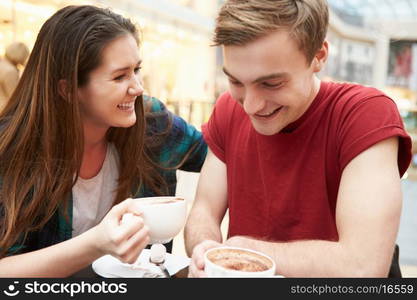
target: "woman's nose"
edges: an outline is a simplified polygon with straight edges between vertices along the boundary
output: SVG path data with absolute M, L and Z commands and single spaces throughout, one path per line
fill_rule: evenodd
M 134 77 L 133 82 L 131 86 L 128 89 L 128 93 L 133 96 L 138 96 L 142 94 L 144 90 L 144 89 L 140 80 L 140 79 L 135 76 Z

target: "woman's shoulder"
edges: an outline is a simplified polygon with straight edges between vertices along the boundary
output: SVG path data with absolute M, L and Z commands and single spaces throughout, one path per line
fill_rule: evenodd
M 167 112 L 167 109 L 164 103 L 160 100 L 158 98 L 147 95 L 143 95 L 143 99 L 145 107 L 145 110 L 148 112 L 154 113 L 163 112 Z
M 145 95 L 147 96 L 143 96 L 144 105 L 145 109 L 145 116 L 147 127 L 147 131 L 148 135 L 152 135 L 161 132 L 166 132 L 172 122 L 172 117 L 170 113 L 163 102 L 157 98 Z

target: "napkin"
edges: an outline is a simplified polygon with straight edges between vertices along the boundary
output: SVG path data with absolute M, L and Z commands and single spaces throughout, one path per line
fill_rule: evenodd
M 149 262 L 150 253 L 150 249 L 144 249 L 141 253 L 137 261 L 133 264 L 127 264 L 110 255 L 103 256 L 93 262 L 92 267 L 95 272 L 99 275 L 106 278 L 119 277 L 144 277 L 145 273 L 159 273 L 161 272 L 159 268 Z M 182 269 L 190 265 L 190 258 L 168 253 L 166 255 L 165 266 L 171 276 L 175 274 Z

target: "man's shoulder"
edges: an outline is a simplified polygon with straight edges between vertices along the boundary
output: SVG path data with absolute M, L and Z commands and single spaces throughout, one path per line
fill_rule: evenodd
M 347 108 L 352 108 L 364 104 L 368 102 L 378 101 L 379 105 L 385 103 L 389 105 L 395 105 L 395 102 L 386 94 L 382 91 L 378 89 L 371 86 L 368 86 L 355 83 L 343 82 L 331 82 L 329 86 L 327 94 L 330 99 L 331 97 L 335 106 Z
M 216 109 L 219 114 L 224 115 L 222 114 L 229 115 L 234 115 L 237 113 L 238 115 L 243 114 L 244 114 L 243 108 L 242 107 L 236 99 L 234 99 L 229 91 L 226 91 L 219 96 L 216 101 L 215 106 Z
M 385 93 L 378 89 L 371 86 L 364 85 L 356 83 L 346 82 L 330 82 L 329 85 L 329 91 L 332 93 L 336 93 L 341 98 L 347 97 L 360 99 L 364 99 L 381 96 L 382 97 L 389 97 Z
M 237 105 L 239 105 L 239 103 L 236 98 L 235 100 L 230 92 L 231 91 L 225 91 L 218 96 L 216 101 L 216 105 L 220 105 L 233 107 Z

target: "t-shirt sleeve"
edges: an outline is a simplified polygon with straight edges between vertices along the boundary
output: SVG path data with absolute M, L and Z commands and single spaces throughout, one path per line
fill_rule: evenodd
M 216 102 L 215 106 L 211 115 L 208 122 L 202 126 L 202 130 L 204 138 L 210 149 L 221 161 L 226 162 L 225 154 L 227 137 L 228 123 L 231 117 L 231 115 L 227 113 L 230 109 L 231 101 L 235 101 L 231 98 L 229 93 L 225 93 L 220 96 Z
M 411 160 L 411 139 L 404 128 L 402 120 L 395 102 L 382 94 L 380 94 L 357 102 L 350 107 L 345 109 L 344 115 L 341 120 L 341 124 L 338 136 L 340 140 L 340 162 L 342 171 L 351 160 L 365 150 L 377 143 L 386 139 L 397 136 L 399 139 L 398 164 L 400 177 L 406 172 Z

